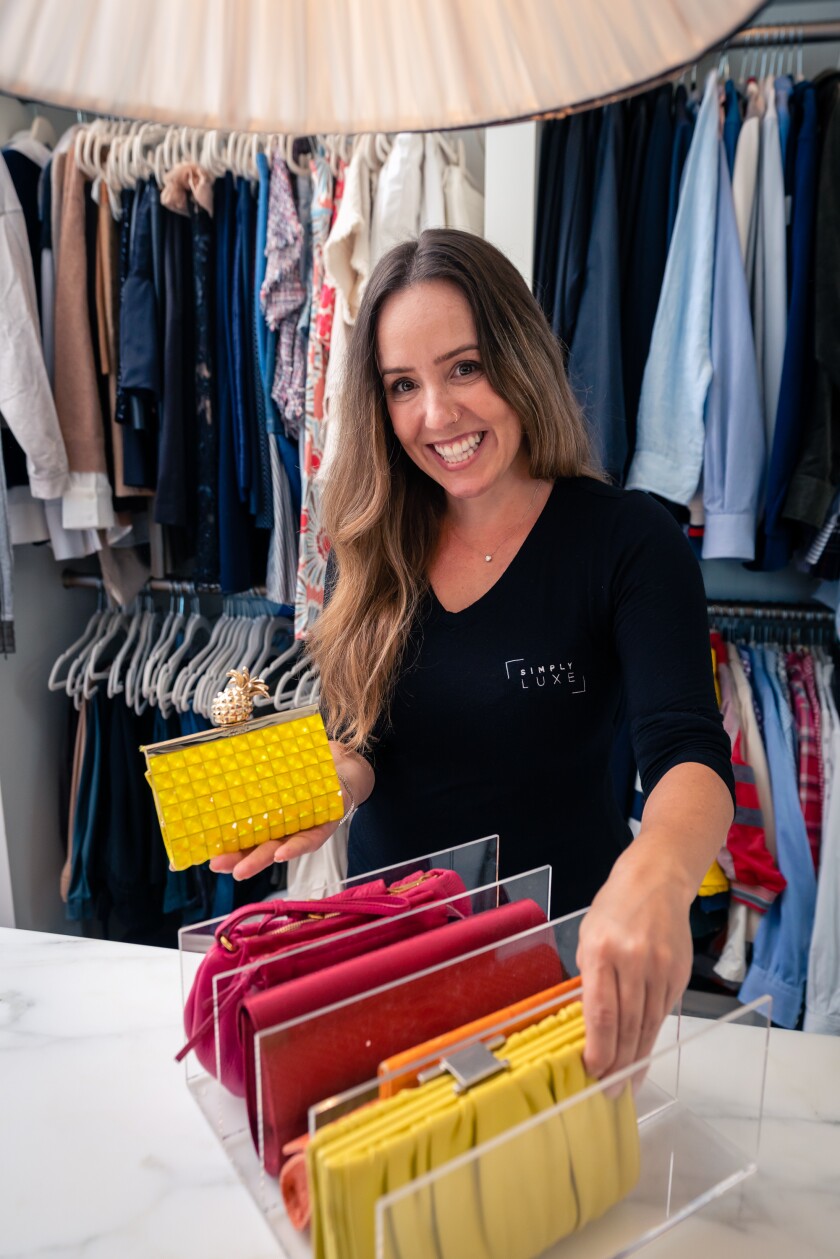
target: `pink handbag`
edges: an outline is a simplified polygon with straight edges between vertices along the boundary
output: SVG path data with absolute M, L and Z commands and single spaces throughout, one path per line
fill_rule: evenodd
M 205 1070 L 217 1075 L 216 1037 L 214 1033 L 214 977 L 256 963 L 252 968 L 221 982 L 218 995 L 219 1080 L 234 1094 L 245 1096 L 245 1074 L 237 1011 L 246 997 L 348 959 L 470 915 L 473 908 L 462 879 L 452 870 L 419 871 L 389 886 L 381 879 L 350 888 L 331 897 L 310 901 L 277 900 L 244 906 L 228 917 L 216 931 L 215 942 L 201 962 L 185 1004 L 184 1023 L 188 1040 L 176 1057 L 179 1062 L 193 1049 Z M 301 946 L 329 940 L 329 947 L 303 950 Z M 445 906 L 435 902 L 464 894 L 462 899 Z M 428 904 L 428 911 L 405 915 Z

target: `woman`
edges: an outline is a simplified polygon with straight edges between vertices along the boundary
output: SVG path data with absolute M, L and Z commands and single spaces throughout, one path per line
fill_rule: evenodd
M 692 957 L 688 913 L 699 884 L 725 839 L 734 812 L 729 747 L 715 703 L 702 581 L 690 548 L 667 511 L 645 495 L 610 487 L 600 472 L 564 371 L 561 350 L 522 278 L 502 254 L 476 236 L 440 229 L 396 248 L 381 260 L 371 277 L 352 336 L 341 402 L 341 444 L 324 493 L 324 515 L 338 570 L 333 594 L 310 639 L 348 811 L 357 809 L 348 842 L 351 875 L 491 833 L 500 834 L 502 874 L 553 864 L 554 914 L 592 905 L 581 932 L 578 962 L 583 976 L 588 1068 L 595 1076 L 618 1069 L 649 1052 L 663 1018 L 688 982 Z M 609 759 L 623 692 L 646 799 L 640 834 L 632 844 L 610 786 Z M 210 863 L 241 878 L 321 845 L 336 827 L 334 823 Z

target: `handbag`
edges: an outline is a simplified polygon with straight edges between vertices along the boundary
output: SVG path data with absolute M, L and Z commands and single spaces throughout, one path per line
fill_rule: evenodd
M 538 992 L 484 1017 L 460 1026 L 382 1061 L 378 1068 L 380 1100 L 392 1096 L 408 1087 L 414 1087 L 434 1056 L 441 1057 L 452 1047 L 477 1038 L 492 1038 L 500 1024 L 504 1024 L 507 1035 L 526 1027 L 576 999 L 580 991 L 580 977 L 572 977 L 551 988 Z
M 449 1049 L 478 1038 L 495 1042 L 503 1025 L 506 1036 L 540 1021 L 548 1014 L 576 1000 L 580 992 L 580 978 L 571 978 L 558 985 L 535 994 L 482 1018 L 461 1026 L 383 1061 L 378 1068 L 380 1100 L 394 1096 L 406 1088 L 415 1088 L 421 1076 L 425 1078 L 434 1059 L 443 1057 Z M 309 1225 L 311 1214 L 311 1199 L 305 1153 L 310 1138 L 307 1134 L 285 1145 L 283 1151 L 288 1157 L 280 1172 L 280 1189 L 290 1222 L 299 1231 Z
M 524 900 L 495 908 L 342 962 L 244 999 L 238 1010 L 245 1069 L 245 1094 L 252 1136 L 267 1172 L 277 1175 L 284 1160 L 283 1146 L 306 1130 L 309 1107 L 375 1076 L 381 1059 L 562 981 L 563 967 L 553 942 L 542 932 L 521 935 L 547 922 L 536 902 Z M 256 1034 L 278 1028 L 260 1041 L 258 1069 Z M 409 985 L 395 982 L 416 975 Z M 348 1000 L 369 994 L 369 1001 Z M 262 1150 L 260 1146 L 260 1113 L 262 1118 Z
M 462 879 L 454 871 L 433 869 L 412 874 L 388 886 L 381 878 L 343 891 L 333 896 L 311 901 L 276 900 L 244 906 L 225 919 L 216 930 L 214 943 L 202 960 L 185 1003 L 184 1020 L 187 1042 L 175 1057 L 179 1062 L 193 1049 L 204 1069 L 217 1075 L 217 1037 L 219 1078 L 222 1084 L 237 1096 L 244 1096 L 243 1054 L 237 1019 L 238 1006 L 245 997 L 365 951 L 373 951 L 395 941 L 445 924 L 451 916 L 468 916 L 473 908 Z M 218 1029 L 214 1024 L 214 980 L 219 975 L 250 967 L 218 985 Z M 329 950 L 302 947 L 329 940 Z M 449 905 L 434 904 L 451 897 L 460 898 Z M 401 917 L 427 904 L 430 910 Z M 361 925 L 368 929 L 360 934 L 352 934 Z
M 250 720 L 254 694 L 267 694 L 267 686 L 244 671 L 230 671 L 228 687 L 213 700 L 213 719 L 222 727 L 141 747 L 147 762 L 146 778 L 152 790 L 165 847 L 172 867 L 179 871 L 224 853 L 236 852 L 270 840 L 280 840 L 295 833 L 329 821 L 340 821 L 344 815 L 343 796 L 323 723 L 317 705 Z
M 600 1216 L 632 1189 L 639 1176 L 640 1150 L 632 1089 L 627 1084 L 616 1099 L 598 1091 L 561 1113 L 544 1114 L 595 1084 L 583 1068 L 584 1029 L 581 1003 L 576 1002 L 509 1036 L 494 1057 L 488 1053 L 478 1072 L 455 1088 L 449 1073 L 347 1115 L 319 1130 L 307 1144 L 305 1157 L 312 1198 L 313 1259 L 373 1259 L 375 1253 L 375 1206 L 378 1198 L 409 1186 L 412 1181 L 457 1159 L 454 1168 L 390 1203 L 383 1218 L 389 1255 L 417 1259 L 433 1254 L 443 1259 L 535 1259 L 562 1238 Z M 517 1136 L 514 1130 L 525 1123 L 529 1128 Z M 462 1067 L 455 1054 L 451 1067 Z

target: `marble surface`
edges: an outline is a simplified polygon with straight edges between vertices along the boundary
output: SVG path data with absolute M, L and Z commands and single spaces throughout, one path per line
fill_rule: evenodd
M 180 984 L 178 958 L 171 951 L 0 929 L 0 1258 L 11 1259 L 278 1259 L 280 1248 L 197 1107 L 172 1056 L 180 1037 Z M 650 1259 L 709 1259 L 710 1254 L 725 1259 L 807 1259 L 840 1255 L 840 1040 L 772 1030 L 758 1172 L 646 1247 Z M 763 1035 L 751 1028 L 731 1028 L 710 1051 L 710 1070 L 735 1074 L 742 1069 L 747 1038 Z

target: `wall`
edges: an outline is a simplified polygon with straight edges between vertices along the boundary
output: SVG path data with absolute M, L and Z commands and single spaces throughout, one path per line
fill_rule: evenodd
M 95 594 L 81 590 L 67 591 L 61 585 L 61 571 L 48 547 L 16 547 L 14 580 L 16 653 L 0 660 L 0 790 L 3 799 L 0 814 L 0 925 L 63 932 L 76 930 L 66 921 L 59 895 L 59 875 L 65 858 L 66 821 L 60 814 L 59 788 L 60 768 L 66 759 L 67 696 L 47 691 L 47 677 L 57 656 L 80 635 L 95 606 Z M 10 919 L 9 875 L 13 892 L 14 920 Z
M 60 870 L 64 860 L 65 822 L 59 815 L 59 771 L 68 700 L 63 696 L 49 694 L 45 685 L 56 655 L 79 635 L 93 606 L 88 592 L 63 590 L 59 567 L 46 547 L 18 547 L 15 551 L 14 599 L 17 653 L 0 659 L 0 925 L 57 931 L 76 930 L 65 918 L 58 891 Z M 0 141 L 31 126 L 37 109 L 0 96 Z M 76 118 L 67 111 L 46 108 L 37 112 L 49 118 L 57 138 Z

